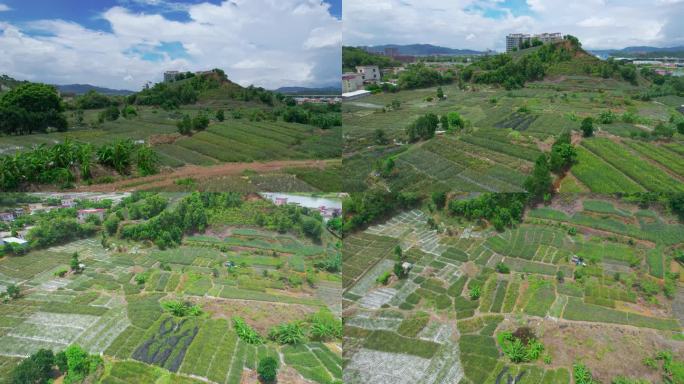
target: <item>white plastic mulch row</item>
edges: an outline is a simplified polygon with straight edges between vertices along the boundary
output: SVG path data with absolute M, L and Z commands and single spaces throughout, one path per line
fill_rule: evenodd
M 345 325 L 353 326 L 370 330 L 383 330 L 396 331 L 403 320 L 402 318 L 388 317 L 380 317 L 382 316 L 375 317 L 367 313 L 358 313 L 353 317 L 345 319 Z
M 392 298 L 397 294 L 397 290 L 390 288 L 381 288 L 370 292 L 361 298 L 358 302 L 361 307 L 371 309 L 377 309 L 381 308 L 383 304 L 389 303 Z
M 122 303 L 118 303 L 119 305 L 108 311 L 93 324 L 82 333 L 78 337 L 75 342 L 83 347 L 90 353 L 95 354 L 99 354 L 105 351 L 114 340 L 131 324 L 127 316 L 126 308 Z
M 366 273 L 357 282 L 349 291 L 351 293 L 358 296 L 364 296 L 372 289 L 377 285 L 376 280 L 380 275 L 387 271 L 391 271 L 395 263 L 391 260 L 385 259 L 379 262 L 374 266 Z
M 364 384 L 368 383 L 379 384 L 415 384 L 419 382 L 426 373 L 431 362 L 431 360 L 411 355 L 385 352 L 365 349 L 361 349 L 351 357 L 344 370 L 343 377 L 345 383 L 352 384 Z

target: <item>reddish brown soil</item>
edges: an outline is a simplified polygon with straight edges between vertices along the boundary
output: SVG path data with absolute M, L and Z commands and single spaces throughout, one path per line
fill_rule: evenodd
M 75 189 L 78 191 L 101 192 L 132 191 L 142 188 L 149 189 L 161 188 L 173 185 L 176 180 L 186 178 L 191 178 L 195 180 L 209 179 L 224 176 L 236 176 L 247 170 L 254 171 L 260 173 L 272 172 L 292 167 L 304 167 L 325 169 L 327 162 L 322 160 L 284 160 L 282 161 L 243 163 L 226 163 L 207 167 L 192 165 L 188 165 L 178 168 L 166 173 L 150 176 L 126 179 L 107 184 L 87 185 L 80 186 Z
M 315 312 L 314 308 L 303 305 L 242 300 L 235 300 L 225 299 L 221 300 L 215 299 L 203 298 L 198 300 L 205 311 L 210 312 L 213 318 L 222 318 L 231 320 L 233 316 L 240 316 L 253 327 L 262 334 L 267 334 L 271 327 L 283 323 L 304 319 L 311 313 Z

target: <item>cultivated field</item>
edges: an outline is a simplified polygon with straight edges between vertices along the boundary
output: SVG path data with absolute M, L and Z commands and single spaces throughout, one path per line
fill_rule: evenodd
M 129 241 L 111 237 L 105 249 L 101 244 L 99 236 L 30 252 L 26 255 L 0 257 L 0 292 L 11 284 L 19 285 L 21 297 L 0 305 L 0 383 L 8 382 L 11 369 L 23 358 L 43 348 L 59 351 L 72 344 L 80 345 L 89 352 L 104 356 L 106 368 L 99 382 L 110 384 L 167 382 L 240 384 L 254 376 L 258 362 L 262 357 L 273 356 L 280 362 L 279 382 L 338 384 L 342 377 L 340 343 L 335 340 L 317 341 L 307 333 L 304 342 L 294 345 L 282 345 L 267 339 L 270 328 L 284 323 L 305 322 L 316 313 L 341 314 L 341 278 L 338 274 L 314 269 L 315 262 L 340 252 L 332 235 L 324 233 L 319 243 L 295 233 L 281 233 L 253 226 L 244 217 L 254 212 L 256 202 L 211 218 L 211 225 L 206 233 L 185 237 L 179 247 L 161 250 L 149 243 Z M 179 299 L 203 310 L 202 315 L 178 317 L 163 309 L 162 303 Z M 265 338 L 263 343 L 251 344 L 238 337 L 232 321 L 237 315 Z M 61 278 L 54 273 L 67 268 L 74 251 L 85 266 L 83 273 L 68 272 Z
M 680 267 L 673 259 L 684 240 L 684 228 L 670 215 L 661 211 L 639 209 L 636 205 L 610 199 L 575 196 L 571 199 L 555 198 L 550 207 L 542 207 L 529 211 L 521 224 L 499 233 L 490 227 L 452 218 L 425 208 L 403 212 L 385 222 L 349 236 L 343 247 L 344 260 L 345 382 L 440 383 L 505 383 L 508 377 L 522 376 L 521 383 L 571 383 L 574 363 L 583 362 L 600 382 L 609 382 L 618 375 L 660 382 L 660 373 L 644 365 L 642 360 L 662 350 L 672 350 L 678 360 L 684 359 L 684 343 L 679 335 L 683 329 L 680 292 L 667 291 L 664 286 L 677 286 Z M 496 335 L 524 326 L 531 328 L 544 344 L 543 358 L 520 364 L 512 363 L 502 350 Z M 407 277 L 401 279 L 391 274 L 386 283 L 380 281 L 398 260 L 394 247 L 398 244 L 402 247 L 402 261 L 412 265 Z M 428 217 L 436 220 L 436 228 L 428 225 Z M 501 263 L 508 268 L 508 272 L 498 270 Z
M 436 87 L 373 95 L 364 99 L 345 102 L 343 106 L 345 188 L 350 191 L 363 190 L 375 184 L 385 185 L 394 190 L 416 191 L 421 192 L 439 190 L 516 192 L 521 190 L 526 175 L 531 172 L 535 159 L 543 152 L 549 152 L 555 137 L 567 130 L 574 130 L 573 142 L 578 149 L 578 161 L 560 185 L 560 191 L 577 192 L 684 191 L 684 137 L 676 132 L 671 139 L 648 140 L 639 137 L 648 134 L 661 122 L 665 123 L 673 116 L 680 116 L 674 106 L 684 103 L 684 98 L 657 99 L 647 102 L 630 99 L 642 89 L 623 82 L 580 76 L 563 76 L 545 81 L 527 84 L 525 88 L 511 91 L 480 85 L 469 86 L 468 90 L 461 90 L 455 85 L 442 86 L 447 99 L 436 99 Z M 406 145 L 405 131 L 411 122 L 428 112 L 442 117 L 450 112 L 457 112 L 469 122 L 464 129 L 456 133 L 437 134 L 432 140 Z M 395 159 L 395 168 L 390 177 L 379 177 L 374 172 L 378 159 Z M 589 116 L 595 119 L 595 137 L 582 138 L 579 130 L 581 119 Z M 609 110 L 614 112 L 616 121 L 606 125 L 596 122 L 598 114 Z M 383 129 L 389 140 L 389 145 L 376 145 L 373 136 L 376 129 Z M 397 110 L 389 106 L 396 100 L 401 104 Z M 630 117 L 623 121 L 622 115 L 627 112 Z

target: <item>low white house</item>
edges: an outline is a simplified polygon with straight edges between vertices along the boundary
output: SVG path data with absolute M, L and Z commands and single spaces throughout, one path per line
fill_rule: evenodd
M 342 91 L 344 95 L 344 93 L 353 92 L 363 88 L 364 82 L 363 75 L 359 73 L 349 72 L 342 75 Z
M 342 99 L 345 100 L 352 100 L 357 99 L 371 95 L 371 92 L 366 90 L 356 90 L 358 91 L 343 93 L 342 95 Z

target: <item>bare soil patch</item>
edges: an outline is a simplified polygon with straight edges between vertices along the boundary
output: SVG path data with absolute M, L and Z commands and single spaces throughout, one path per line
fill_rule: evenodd
M 622 375 L 633 378 L 640 378 L 655 382 L 660 381 L 660 373 L 645 366 L 642 361 L 645 356 L 651 356 L 661 350 L 671 350 L 681 358 L 684 353 L 681 347 L 681 343 L 667 339 L 653 330 L 603 324 L 572 323 L 544 321 L 541 325 L 540 335 L 542 341 L 551 355 L 554 366 L 571 366 L 575 363 L 578 356 L 583 356 L 582 360 L 590 369 L 595 377 L 602 382 L 608 382 L 618 375 Z
M 161 174 L 150 176 L 125 179 L 106 184 L 89 185 L 83 185 L 76 188 L 77 191 L 103 192 L 128 191 L 134 191 L 142 188 L 147 189 L 161 188 L 173 185 L 176 180 L 186 178 L 192 178 L 196 180 L 211 179 L 224 176 L 233 176 L 240 175 L 243 171 L 250 170 L 259 173 L 275 172 L 286 168 L 297 167 L 317 168 L 324 169 L 329 161 L 322 160 L 283 160 L 281 161 L 242 163 L 225 163 L 208 167 L 193 165 L 187 165 Z
M 282 323 L 305 319 L 310 314 L 315 312 L 314 308 L 303 305 L 253 301 L 200 299 L 199 301 L 204 311 L 211 312 L 213 318 L 224 318 L 230 320 L 234 316 L 242 317 L 249 324 L 257 330 L 263 335 L 267 334 L 271 327 Z

